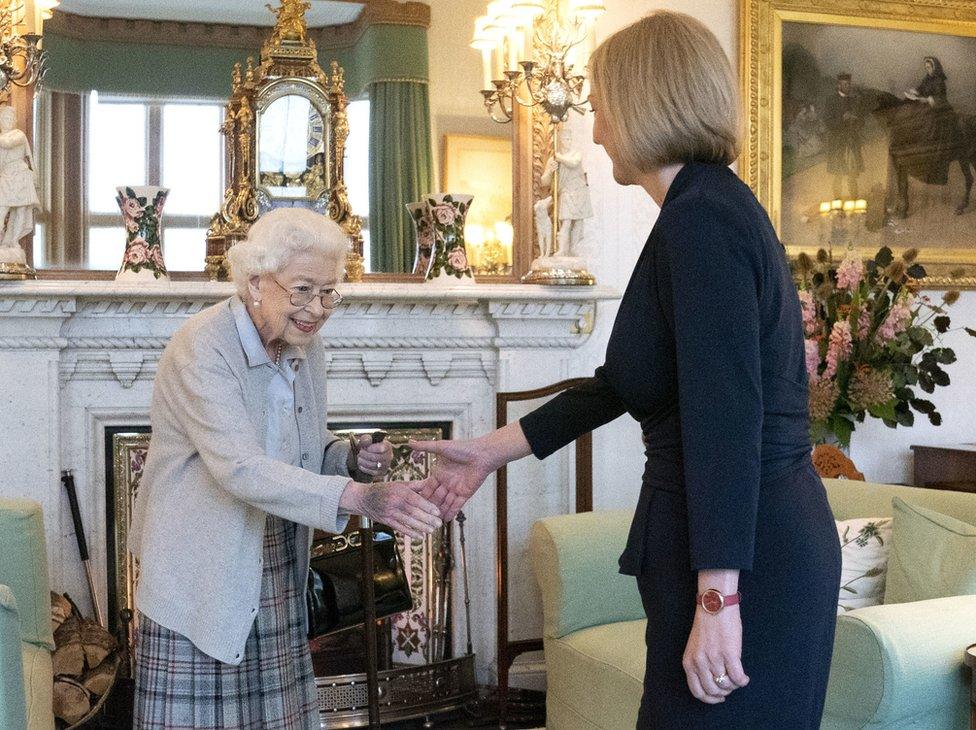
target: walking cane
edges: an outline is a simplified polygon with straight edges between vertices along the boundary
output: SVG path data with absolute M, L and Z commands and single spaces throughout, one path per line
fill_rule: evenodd
M 379 684 L 378 673 L 378 643 L 377 620 L 373 579 L 374 573 L 373 528 L 371 520 L 363 516 L 361 523 L 360 536 L 362 548 L 362 563 L 361 588 L 364 606 L 365 619 L 367 692 L 368 696 L 369 728 L 380 728 Z M 377 431 L 372 434 L 372 443 L 381 443 L 385 437 L 385 432 Z
M 80 556 L 86 576 L 96 622 L 102 627 L 106 627 L 102 614 L 92 574 L 86 537 L 80 514 L 72 471 L 67 469 L 62 471 L 61 480 L 67 494 Z

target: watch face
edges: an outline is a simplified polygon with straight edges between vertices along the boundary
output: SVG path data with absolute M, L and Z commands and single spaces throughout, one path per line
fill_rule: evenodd
M 704 610 L 713 614 L 721 610 L 724 604 L 723 596 L 716 590 L 712 589 L 706 591 L 702 594 L 701 603 Z

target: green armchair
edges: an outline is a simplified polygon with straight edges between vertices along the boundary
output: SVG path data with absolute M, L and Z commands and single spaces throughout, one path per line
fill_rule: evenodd
M 547 681 L 547 727 L 551 730 L 634 729 L 642 688 L 645 656 L 644 635 L 646 621 L 634 579 L 617 574 L 617 559 L 625 544 L 632 514 L 628 510 L 551 517 L 535 522 L 530 538 L 530 556 L 542 594 Z M 968 728 L 968 677 L 963 662 L 964 647 L 976 641 L 976 596 L 959 596 L 918 602 L 867 607 L 839 616 L 822 729 L 835 729 L 907 727 L 944 730 Z M 976 525 L 976 495 L 829 479 L 824 482 L 836 519 L 890 515 L 893 495 Z
M 15 730 L 52 730 L 54 726 L 52 698 L 53 678 L 51 651 L 54 646 L 50 615 L 50 598 L 46 547 L 41 507 L 35 502 L 23 499 L 0 499 L 0 628 L 0 728 Z

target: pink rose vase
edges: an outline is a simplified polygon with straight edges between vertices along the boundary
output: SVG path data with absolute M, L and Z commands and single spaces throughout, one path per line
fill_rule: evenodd
M 163 209 L 169 189 L 155 186 L 122 186 L 117 188 L 117 202 L 121 211 L 126 231 L 126 246 L 121 266 L 116 276 L 116 281 L 168 281 L 169 279 L 162 254 L 160 238 L 160 226 Z
M 468 262 L 464 238 L 464 227 L 465 219 L 473 199 L 473 195 L 443 193 L 428 195 L 426 200 L 427 216 L 433 229 L 434 248 L 432 260 L 426 274 L 426 281 L 443 276 L 459 279 L 468 278 L 473 280 L 473 274 Z

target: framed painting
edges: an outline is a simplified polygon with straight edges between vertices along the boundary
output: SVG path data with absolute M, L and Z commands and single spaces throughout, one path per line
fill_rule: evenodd
M 740 0 L 741 74 L 749 128 L 739 172 L 764 204 L 790 255 L 825 248 L 838 258 L 850 244 L 867 258 L 884 245 L 898 252 L 917 247 L 928 275 L 926 287 L 976 288 L 976 193 L 972 191 L 976 168 L 976 87 L 971 81 L 976 62 L 976 0 L 907 0 L 895 3 L 878 0 Z
M 472 204 L 466 219 L 465 236 L 468 254 L 477 275 L 507 275 L 512 273 L 513 247 L 512 203 L 513 197 L 512 142 L 509 137 L 481 135 L 447 134 L 443 138 L 442 189 L 448 192 L 473 194 Z

